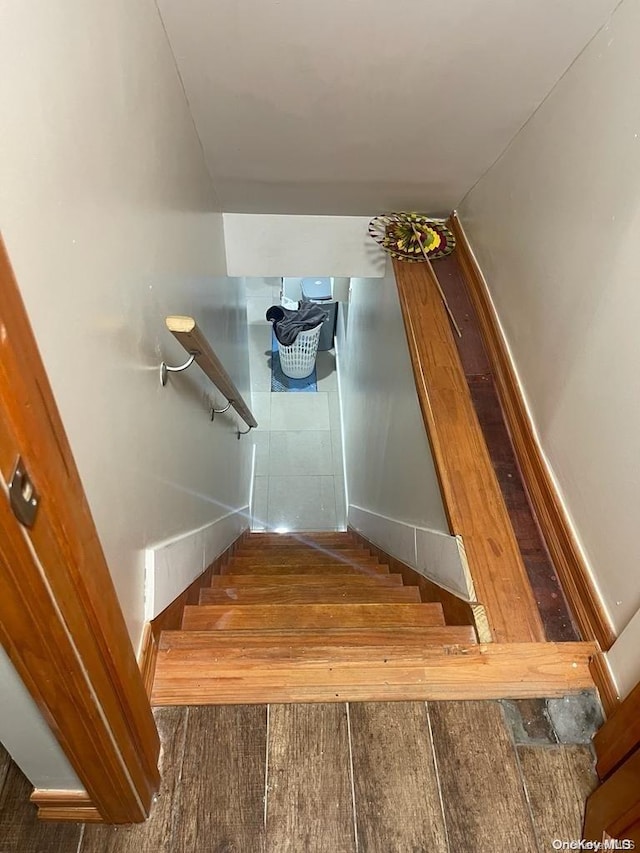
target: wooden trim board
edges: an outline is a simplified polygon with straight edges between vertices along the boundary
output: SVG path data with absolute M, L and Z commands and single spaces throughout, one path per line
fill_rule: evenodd
M 606 722 L 597 732 L 593 741 L 597 757 L 597 768 L 598 774 L 602 780 L 610 775 L 640 744 L 640 684 L 638 684 L 625 699 L 617 704 Z
M 139 668 L 141 673 L 146 694 L 149 698 L 152 692 L 158 649 L 158 640 L 154 633 L 150 622 L 147 622 L 144 627 L 138 660 Z
M 615 640 L 616 636 L 581 554 L 569 522 L 537 441 L 513 364 L 484 280 L 457 214 L 453 212 L 449 224 L 456 237 L 456 251 L 478 319 L 492 370 L 493 377 L 522 474 L 539 525 L 569 604 L 584 639 L 597 640 L 603 650 L 608 650 Z
M 590 796 L 587 801 L 583 836 L 586 840 L 599 842 L 604 839 L 628 839 L 632 833 L 637 838 L 640 827 L 640 746 Z M 632 841 L 631 845 L 617 846 L 609 849 L 635 849 Z
M 545 633 L 511 523 L 474 408 L 446 313 L 439 295 L 437 282 L 430 263 L 411 264 L 393 261 L 419 402 L 432 451 L 451 532 L 462 536 L 468 563 L 478 600 L 486 608 L 487 622 L 493 640 L 500 643 L 545 642 Z
M 103 820 L 110 823 L 140 822 L 146 818 L 159 783 L 159 737 L 125 623 L 73 456 L 4 245 L 0 240 L 0 480 L 0 641 Z M 40 498 L 36 519 L 30 528 L 21 525 L 10 508 L 5 489 L 20 455 Z
M 598 691 L 605 714 L 608 717 L 612 715 L 620 705 L 620 698 L 610 670 L 607 664 L 605 655 L 602 651 L 598 651 L 591 660 L 590 665 L 590 670 L 596 687 Z
M 42 789 L 34 789 L 29 800 L 38 807 L 38 819 L 50 821 L 93 822 L 100 823 L 104 821 L 86 791 L 82 790 L 75 791 Z

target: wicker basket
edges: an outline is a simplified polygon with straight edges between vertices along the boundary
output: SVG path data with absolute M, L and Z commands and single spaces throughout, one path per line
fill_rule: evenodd
M 322 324 L 322 323 L 313 329 L 299 333 L 293 345 L 287 347 L 278 342 L 281 368 L 284 375 L 293 379 L 300 379 L 308 377 L 314 370 Z

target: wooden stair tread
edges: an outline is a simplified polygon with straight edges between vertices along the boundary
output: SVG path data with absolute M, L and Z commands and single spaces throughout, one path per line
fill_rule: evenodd
M 287 587 L 294 585 L 299 587 L 322 586 L 329 584 L 334 588 L 349 589 L 358 587 L 403 586 L 402 575 L 395 573 L 385 574 L 381 573 L 367 574 L 338 574 L 334 575 L 314 574 L 280 574 L 274 575 L 254 574 L 235 574 L 213 575 L 210 588 L 241 587 L 245 588 L 258 586 L 274 588 Z
M 221 577 L 227 574 L 272 575 L 297 574 L 359 574 L 363 576 L 374 576 L 378 574 L 389 574 L 389 567 L 383 564 L 363 563 L 321 563 L 309 565 L 284 564 L 270 565 L 250 562 L 246 565 L 235 563 L 231 561 L 221 570 Z
M 437 645 L 445 641 L 472 644 L 476 642 L 473 626 L 442 626 L 382 628 L 377 626 L 365 628 L 289 629 L 270 629 L 232 630 L 221 632 L 190 630 L 162 631 L 159 642 L 159 649 L 205 649 L 210 652 L 228 648 L 256 649 L 261 652 L 274 649 L 290 649 L 294 647 L 301 649 L 307 646 L 331 648 L 336 646 L 345 648 L 370 647 L 387 647 L 400 646 L 404 649 L 411 648 L 423 650 L 431 642 Z
M 238 547 L 238 551 L 252 553 L 269 549 L 278 550 L 321 550 L 325 549 L 348 550 L 366 550 L 365 546 L 353 539 L 343 540 L 328 539 L 311 541 L 307 543 L 297 540 L 279 542 L 269 545 L 256 541 L 245 541 Z
M 405 626 L 422 626 L 445 625 L 441 605 L 437 603 L 407 604 L 309 604 L 302 606 L 285 604 L 257 605 L 207 605 L 185 606 L 183 618 L 183 630 L 221 630 L 270 627 L 285 628 L 359 627 L 376 626 L 384 627 Z
M 235 606 L 242 604 L 291 604 L 304 605 L 312 603 L 332 604 L 349 603 L 421 603 L 419 588 L 415 586 L 355 586 L 348 588 L 326 584 L 322 586 L 314 586 L 292 585 L 288 587 L 245 587 L 201 588 L 199 601 L 200 605 L 217 604 L 229 604 Z
M 273 550 L 257 550 L 255 554 L 235 553 L 230 562 L 241 561 L 243 565 L 249 562 L 262 563 L 274 563 L 286 564 L 300 562 L 307 564 L 316 563 L 345 562 L 349 563 L 354 562 L 379 563 L 377 557 L 372 556 L 368 550 L 362 549 L 349 549 L 338 551 L 327 549 L 319 551 L 312 549 L 291 549 Z
M 456 646 L 427 646 L 422 652 L 401 650 L 397 656 L 390 654 L 369 660 L 305 660 L 302 651 L 298 660 L 265 663 L 260 657 L 242 664 L 236 659 L 229 665 L 215 665 L 205 657 L 201 666 L 197 667 L 195 651 L 186 671 L 168 661 L 179 658 L 178 649 L 166 648 L 158 653 L 157 672 L 152 695 L 152 704 L 203 704 L 309 701 L 363 701 L 516 698 L 543 696 L 560 696 L 593 686 L 588 667 L 589 658 L 595 651 L 594 643 L 491 643 L 484 645 Z
M 251 543 L 275 545 L 273 544 L 292 542 L 300 542 L 304 543 L 318 541 L 328 541 L 332 540 L 339 541 L 352 541 L 355 539 L 349 531 L 297 531 L 294 533 L 275 533 L 271 532 L 257 533 L 250 533 L 242 542 L 242 544 Z

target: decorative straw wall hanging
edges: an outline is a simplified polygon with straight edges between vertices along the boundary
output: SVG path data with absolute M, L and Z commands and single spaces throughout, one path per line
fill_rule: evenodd
M 374 217 L 369 224 L 369 234 L 387 253 L 397 260 L 411 263 L 435 260 L 449 255 L 455 247 L 455 237 L 442 220 L 433 219 L 417 213 L 406 212 L 404 213 L 391 213 Z M 452 324 L 458 336 L 463 336 L 453 315 L 437 278 L 434 274 L 439 293 Z

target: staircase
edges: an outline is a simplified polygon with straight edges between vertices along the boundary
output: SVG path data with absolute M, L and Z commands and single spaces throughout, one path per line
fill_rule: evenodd
M 220 574 L 212 577 L 211 586 L 201 589 L 199 604 L 184 607 L 182 630 L 161 632 L 152 697 L 153 704 L 215 704 L 265 702 L 372 700 L 419 698 L 424 691 L 425 667 L 456 652 L 465 653 L 476 644 L 475 629 L 469 625 L 446 626 L 441 604 L 422 601 L 418 587 L 404 585 L 402 575 L 393 573 L 348 533 L 317 533 L 296 535 L 248 534 Z

